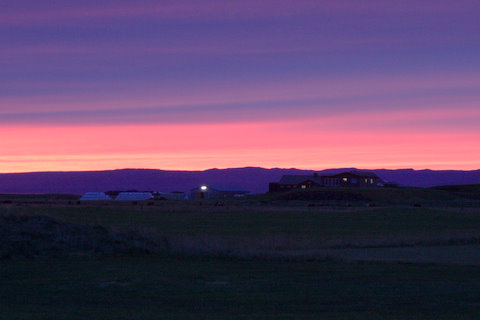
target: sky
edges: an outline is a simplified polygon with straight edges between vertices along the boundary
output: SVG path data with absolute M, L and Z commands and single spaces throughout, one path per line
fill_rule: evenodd
M 75 1 L 2 0 L 0 4 L 0 172 L 99 170 L 127 168 L 147 168 L 187 170 L 252 166 L 313 169 L 352 167 L 368 169 L 380 168 L 449 169 L 468 170 L 480 167 L 480 2 L 468 0 L 349 0 L 345 1 L 289 0 L 229 1 L 225 0 L 163 1 L 89 0 Z

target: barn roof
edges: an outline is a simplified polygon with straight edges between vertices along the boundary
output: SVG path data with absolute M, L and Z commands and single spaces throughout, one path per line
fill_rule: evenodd
M 137 201 L 148 200 L 154 197 L 152 195 L 150 192 L 120 192 L 116 198 L 115 200 L 118 201 Z
M 375 172 L 371 171 L 361 170 L 357 170 L 353 171 L 350 171 L 351 173 L 359 175 L 363 177 L 378 177 L 378 176 Z
M 102 192 L 88 192 L 83 195 L 82 196 L 79 200 L 86 201 L 91 201 L 108 200 L 112 200 L 111 197 Z

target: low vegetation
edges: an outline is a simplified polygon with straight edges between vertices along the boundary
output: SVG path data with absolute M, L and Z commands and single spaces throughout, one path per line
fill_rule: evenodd
M 113 233 L 101 226 L 93 226 L 65 223 L 47 216 L 26 216 L 9 214 L 0 216 L 0 260 L 11 259 L 45 258 L 60 257 L 90 257 L 102 255 L 113 255 L 126 254 L 131 255 L 152 252 L 161 252 L 163 248 L 160 248 L 161 243 L 135 233 Z
M 474 253 L 480 241 L 480 206 L 473 195 L 476 189 L 464 187 L 451 189 L 391 189 L 375 194 L 374 189 L 350 191 L 338 190 L 338 194 L 327 194 L 322 189 L 301 194 L 273 194 L 223 201 L 154 201 L 120 204 L 112 202 L 80 203 L 75 195 L 0 196 L 0 319 L 199 319 L 337 319 L 341 318 L 364 319 L 463 319 L 480 317 L 480 267 L 465 262 L 461 265 L 418 263 L 427 259 L 406 263 L 364 262 L 369 249 L 386 255 L 393 250 L 407 250 L 428 247 L 430 254 L 439 246 L 453 248 L 442 254 L 460 257 L 462 245 L 473 245 L 468 254 Z M 333 252 L 345 254 L 356 249 L 358 259 L 347 259 Z
M 480 315 L 480 268 L 470 266 L 352 263 L 344 263 L 317 261 L 246 261 L 193 257 L 180 259 L 171 257 L 157 258 L 143 256 L 114 258 L 71 260 L 59 259 L 24 261 L 10 261 L 0 265 L 1 284 L 0 297 L 0 313 L 2 319 L 79 319 L 292 319 L 304 320 L 309 319 L 477 319 Z
M 462 185 L 460 186 L 447 186 L 431 188 L 398 187 L 390 188 L 329 188 L 327 187 L 308 190 L 301 190 L 291 191 L 284 193 L 275 193 L 265 196 L 269 201 L 283 203 L 286 201 L 309 201 L 314 204 L 328 206 L 358 206 L 365 205 L 388 206 L 409 206 L 417 205 L 431 207 L 480 207 L 480 185 Z
M 212 201 L 160 201 L 153 205 L 102 203 L 69 204 L 64 202 L 5 204 L 1 207 L 4 213 L 0 218 L 0 236 L 3 243 L 0 257 L 83 256 L 133 254 L 192 256 L 200 255 L 232 257 L 246 259 L 256 258 L 273 259 L 321 260 L 331 258 L 325 249 L 455 245 L 476 244 L 480 242 L 480 211 L 476 208 L 446 208 L 405 206 L 367 207 L 284 206 L 246 203 L 244 199 L 218 206 Z

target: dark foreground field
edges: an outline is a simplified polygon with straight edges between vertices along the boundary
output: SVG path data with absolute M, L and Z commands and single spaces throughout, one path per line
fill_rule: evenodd
M 358 203 L 353 205 L 340 202 L 331 204 L 291 201 L 284 202 L 244 199 L 219 204 L 212 201 L 133 203 L 77 203 L 76 198 L 67 196 L 18 196 L 4 195 L 0 208 L 0 319 L 387 319 L 480 319 L 480 209 L 475 201 L 464 205 L 455 196 L 449 205 L 439 205 L 437 200 L 414 207 L 409 200 L 393 199 L 396 204 L 371 207 Z
M 464 266 L 394 264 L 353 264 L 332 262 L 254 261 L 196 258 L 171 258 L 132 257 L 119 259 L 107 258 L 92 260 L 12 261 L 1 264 L 0 310 L 3 319 L 358 319 L 475 319 L 480 317 L 480 268 Z

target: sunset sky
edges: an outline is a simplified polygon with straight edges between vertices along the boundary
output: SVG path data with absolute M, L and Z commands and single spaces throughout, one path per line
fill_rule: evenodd
M 148 168 L 193 170 L 251 166 L 316 169 L 337 167 L 381 168 L 480 169 L 480 2 L 469 0 L 353 0 L 349 1 L 293 0 L 226 1 L 200 0 L 151 1 L 101 0 L 69 1 L 8 0 L 0 2 L 0 172 L 95 170 L 126 168 Z

